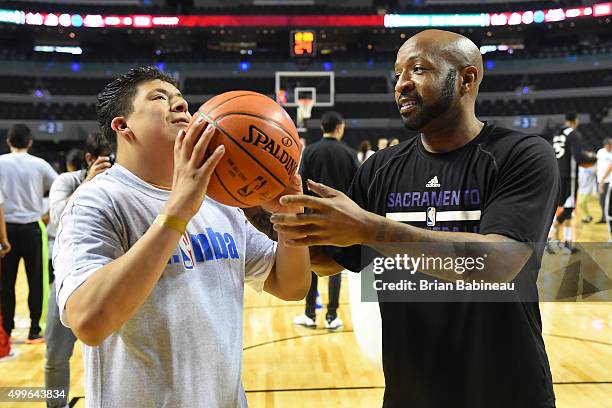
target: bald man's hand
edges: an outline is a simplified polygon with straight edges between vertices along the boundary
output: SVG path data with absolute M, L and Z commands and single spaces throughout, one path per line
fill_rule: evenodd
M 308 186 L 311 191 L 319 195 L 319 197 L 304 195 L 288 195 L 281 198 L 281 204 L 301 206 L 312 209 L 312 213 L 300 214 L 278 214 L 272 215 L 271 220 L 276 231 L 284 234 L 288 239 L 285 245 L 292 246 L 329 245 L 344 247 L 369 241 L 370 236 L 368 219 L 372 214 L 364 210 L 344 194 L 339 191 L 319 183 L 308 180 Z

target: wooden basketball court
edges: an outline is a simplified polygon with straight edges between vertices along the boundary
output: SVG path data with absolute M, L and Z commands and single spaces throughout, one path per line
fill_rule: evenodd
M 266 294 L 258 295 L 247 288 L 245 297 L 243 381 L 250 407 L 309 407 L 343 407 L 352 408 L 381 407 L 384 385 L 383 373 L 364 358 L 356 342 L 350 312 L 347 281 L 344 277 L 339 314 L 346 326 L 338 332 L 329 332 L 324 329 L 311 330 L 292 326 L 292 317 L 303 313 L 303 302 L 283 302 Z M 612 303 L 541 303 L 544 337 L 552 369 L 558 408 L 595 408 L 612 407 Z M 19 353 L 15 358 L 0 362 L 0 387 L 21 386 L 44 386 L 44 345 L 13 344 L 13 348 Z M 27 306 L 27 285 L 24 272 L 20 270 L 17 283 L 17 327 L 12 336 L 19 342 L 26 338 L 29 324 Z M 84 407 L 83 371 L 80 343 L 77 343 L 71 363 L 71 406 Z M 585 227 L 578 222 L 578 241 L 604 242 L 608 240 L 607 226 L 603 224 L 590 224 Z M 0 403 L 1 407 L 45 407 L 44 403 Z M 320 282 L 319 287 L 325 306 L 327 297 L 326 282 Z M 593 213 L 598 217 L 600 213 L 593 207 Z

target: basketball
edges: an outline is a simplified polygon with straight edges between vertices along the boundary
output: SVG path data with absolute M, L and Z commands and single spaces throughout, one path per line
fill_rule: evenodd
M 222 204 L 244 208 L 260 205 L 277 197 L 285 188 L 297 171 L 301 152 L 301 147 L 297 130 L 291 118 L 281 105 L 265 95 L 249 91 L 231 91 L 213 97 L 200 107 L 197 114 L 203 116 L 208 123 L 217 129 L 208 147 L 208 154 L 212 153 L 218 145 L 224 144 L 226 152 L 214 172 L 206 194 Z

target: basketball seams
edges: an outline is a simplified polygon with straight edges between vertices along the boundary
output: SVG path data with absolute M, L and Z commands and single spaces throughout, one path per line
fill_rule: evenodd
M 287 184 L 284 183 L 275 175 L 268 169 L 256 158 L 246 149 L 242 145 L 240 142 L 235 139 L 214 120 L 203 113 L 200 113 L 204 118 L 218 130 L 221 132 L 254 161 L 259 166 L 279 183 L 281 186 L 286 187 Z
M 229 91 L 232 92 L 249 92 L 247 93 L 242 93 L 235 96 L 233 96 L 221 102 L 208 110 L 208 114 L 217 109 L 226 103 L 232 100 L 237 99 L 243 96 L 254 95 L 252 96 L 261 95 L 252 91 L 244 91 L 238 90 L 236 91 Z M 214 96 L 211 100 L 215 98 Z
M 257 118 L 265 121 L 275 126 L 284 132 L 296 143 L 296 147 L 299 141 L 296 141 L 290 131 L 287 130 L 283 125 L 276 121 L 272 119 L 261 116 L 253 113 L 237 111 L 233 111 L 221 115 L 216 118 L 216 121 L 232 115 L 242 115 Z M 298 149 L 299 151 L 299 146 Z
M 265 99 L 274 102 L 272 99 L 265 95 L 261 94 L 251 91 L 229 91 L 232 92 L 242 92 L 239 95 L 233 96 L 223 101 L 217 105 L 209 109 L 207 108 L 208 113 L 202 113 L 203 115 L 207 115 L 211 116 L 212 112 L 228 102 L 239 98 L 248 96 L 261 97 Z M 279 128 L 289 136 L 296 144 L 299 143 L 299 138 L 296 140 L 293 134 L 281 123 L 275 120 L 269 118 L 265 118 L 261 116 L 255 114 L 244 112 L 231 112 L 215 118 L 218 120 L 230 114 L 242 114 L 246 116 L 250 116 L 265 120 L 271 122 Z

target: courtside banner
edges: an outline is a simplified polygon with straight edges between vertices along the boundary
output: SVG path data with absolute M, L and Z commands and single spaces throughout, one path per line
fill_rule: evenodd
M 479 242 L 451 242 L 445 243 L 417 243 L 371 244 L 361 248 L 361 265 L 367 265 L 361 272 L 361 299 L 365 302 L 578 302 L 612 302 L 612 243 L 573 243 L 570 248 L 558 243 L 532 242 L 528 243 L 508 242 L 485 243 Z

